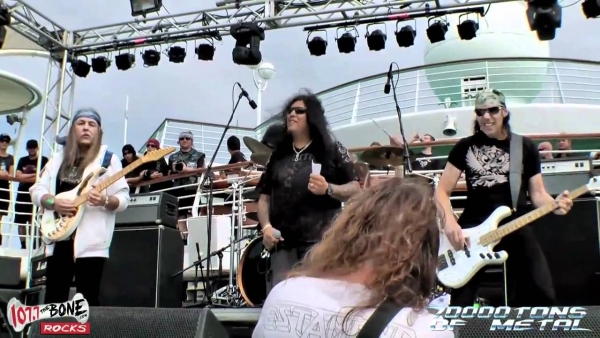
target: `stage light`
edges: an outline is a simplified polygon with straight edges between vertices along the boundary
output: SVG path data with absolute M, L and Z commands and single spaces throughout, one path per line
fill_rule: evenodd
M 470 40 L 476 37 L 476 34 L 479 28 L 479 23 L 473 20 L 468 19 L 461 22 L 461 18 L 469 14 L 464 14 L 460 16 L 459 17 L 459 23 L 457 27 L 458 32 L 459 36 L 462 40 Z
M 9 11 L 0 1 L 0 27 L 3 26 L 9 26 L 11 23 L 11 16 Z
M 174 46 L 169 48 L 169 50 L 167 54 L 168 57 L 170 62 L 175 63 L 183 63 L 187 54 L 186 49 L 182 47 L 178 46 Z
M 378 29 L 372 32 L 369 32 L 369 26 L 372 26 L 367 24 L 366 30 L 366 34 L 365 36 L 369 50 L 374 51 L 379 51 L 385 49 L 385 46 L 387 38 L 387 34 L 382 31 L 383 30 Z M 383 24 L 384 30 L 386 30 L 385 24 Z
M 131 8 L 131 16 L 141 16 L 145 17 L 149 13 L 158 12 L 162 7 L 162 0 L 130 0 Z
M 260 42 L 265 39 L 264 29 L 253 22 L 248 22 L 246 23 L 242 23 L 231 26 L 230 33 L 236 41 L 236 44 L 232 52 L 232 59 L 235 64 L 251 66 L 259 65 L 262 60 L 262 55 L 260 51 Z
M 587 0 L 582 3 L 581 7 L 584 14 L 587 19 L 593 18 L 597 18 L 600 14 L 600 7 L 599 0 Z
M 98 56 L 100 57 L 92 58 L 91 63 L 91 67 L 93 72 L 98 73 L 106 73 L 106 69 L 110 67 L 112 63 L 108 58 L 103 56 Z
M 431 43 L 435 43 L 440 42 L 445 40 L 445 34 L 447 33 L 448 29 L 448 23 L 444 21 L 436 20 L 433 24 L 429 24 L 429 26 L 426 31 L 428 39 L 429 39 Z M 432 18 L 428 20 L 430 21 L 434 18 Z
M 86 61 L 80 60 L 75 60 L 71 61 L 71 68 L 73 72 L 76 76 L 84 78 L 87 77 L 90 72 L 91 67 L 87 62 L 87 58 Z
M 328 45 L 327 38 L 327 32 L 324 30 L 309 31 L 306 41 L 307 45 L 310 55 L 319 56 L 326 55 L 326 50 Z M 316 36 L 311 39 L 310 38 L 313 33 L 319 31 L 325 33 L 325 38 L 320 36 Z
M 409 25 L 407 25 L 403 27 L 398 31 L 398 29 L 395 33 L 397 43 L 399 47 L 409 47 L 413 45 L 416 37 L 417 33 L 413 27 Z
M 0 26 L 0 49 L 2 49 L 2 47 L 6 38 L 7 32 L 7 30 L 5 26 Z
M 536 32 L 539 40 L 544 41 L 554 40 L 556 33 L 556 29 L 561 27 L 562 19 L 562 7 L 558 4 L 556 0 L 533 0 L 528 3 L 526 13 L 531 30 Z
M 195 50 L 196 55 L 197 55 L 199 60 L 208 61 L 212 61 L 214 57 L 215 51 L 216 50 L 211 40 L 209 43 L 200 44 Z
M 159 63 L 161 58 L 161 53 L 158 51 L 154 49 L 148 49 L 141 53 L 143 61 L 143 66 L 147 68 L 150 67 L 158 66 Z
M 115 57 L 115 63 L 118 70 L 126 71 L 133 67 L 135 64 L 135 54 L 126 53 L 124 54 L 120 54 Z
M 353 28 L 354 34 L 349 31 L 347 31 L 340 36 L 339 35 L 339 30 L 346 28 L 340 27 L 336 32 L 339 37 L 336 38 L 338 49 L 340 53 L 346 53 L 346 54 L 354 52 L 357 40 L 358 33 L 355 27 Z

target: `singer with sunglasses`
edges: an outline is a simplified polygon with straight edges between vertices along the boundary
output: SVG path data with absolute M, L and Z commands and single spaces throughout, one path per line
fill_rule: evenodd
M 205 158 L 205 154 L 194 149 L 194 141 L 192 131 L 185 131 L 180 133 L 178 140 L 180 150 L 169 157 L 169 167 L 171 174 L 184 173 L 192 171 L 196 169 L 204 167 Z M 179 221 L 177 226 L 180 231 L 187 232 L 187 219 L 192 213 L 191 209 L 194 200 L 198 182 L 198 176 L 190 176 L 174 180 L 174 186 L 179 188 L 170 191 L 171 194 L 179 198 L 179 216 L 178 214 Z M 184 243 L 187 237 L 183 234 Z
M 285 278 L 294 265 L 299 262 L 310 248 L 321 239 L 324 232 L 341 209 L 342 203 L 360 190 L 352 162 L 346 149 L 331 136 L 323 107 L 318 98 L 312 93 L 302 93 L 291 98 L 285 105 L 281 113 L 275 118 L 275 122 L 284 126 L 283 136 L 277 143 L 261 179 L 262 184 L 258 188 L 260 195 L 258 206 L 258 216 L 264 236 L 263 241 L 265 248 L 271 250 L 270 259 L 271 270 L 267 277 L 267 284 L 269 290 Z
M 458 251 L 471 243 L 463 236 L 462 229 L 477 226 L 485 221 L 498 206 L 513 207 L 511 189 L 509 179 L 510 165 L 513 155 L 522 157 L 522 170 L 520 187 L 515 187 L 518 194 L 516 211 L 502 223 L 505 223 L 530 211 L 527 201 L 528 195 L 535 208 L 541 207 L 556 201 L 547 192 L 542 179 L 539 152 L 531 139 L 522 136 L 522 153 L 516 155 L 511 153 L 510 143 L 515 134 L 511 133 L 510 114 L 506 107 L 505 96 L 497 90 L 484 90 L 477 95 L 475 101 L 475 118 L 473 135 L 459 140 L 449 153 L 448 160 L 436 191 L 436 198 L 443 209 L 445 214 L 443 228 L 445 235 Z M 504 237 L 496 247 L 496 251 L 505 250 L 508 254 L 505 275 L 508 306 L 516 307 L 529 306 L 553 306 L 555 302 L 555 294 L 549 267 L 531 227 L 525 227 Z M 476 300 L 479 284 L 485 270 L 481 270 L 465 286 L 451 290 L 451 306 L 472 306 Z M 467 188 L 467 198 L 463 212 L 458 221 L 452 216 L 452 206 L 449 198 L 458 180 L 464 171 Z M 564 215 L 570 210 L 572 203 L 566 191 L 555 198 L 558 206 L 554 213 Z M 490 304 L 498 306 L 506 304 Z

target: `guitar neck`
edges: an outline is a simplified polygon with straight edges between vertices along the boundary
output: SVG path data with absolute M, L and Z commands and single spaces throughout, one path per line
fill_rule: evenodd
M 545 206 L 541 207 L 518 218 L 481 237 L 480 239 L 480 243 L 485 246 L 498 241 L 509 234 L 514 232 L 555 210 L 557 206 L 556 202 L 553 202 Z M 574 199 L 588 192 L 587 184 L 574 190 L 569 193 L 570 198 Z
M 98 192 L 103 191 L 116 182 L 121 178 L 125 176 L 131 172 L 144 163 L 141 158 L 140 158 L 121 170 L 110 177 L 108 179 L 104 180 L 93 189 Z M 84 203 L 87 199 L 87 192 L 80 195 L 76 198 L 74 202 L 77 207 Z

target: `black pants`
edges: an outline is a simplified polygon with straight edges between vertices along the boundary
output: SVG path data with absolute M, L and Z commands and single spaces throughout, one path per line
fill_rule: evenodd
M 20 191 L 17 195 L 17 201 L 22 203 L 15 203 L 15 210 L 17 213 L 14 218 L 14 222 L 18 227 L 18 233 L 20 236 L 21 246 L 22 250 L 26 248 L 26 227 L 32 222 L 33 204 L 24 204 L 27 203 L 32 203 L 31 197 L 29 193 Z
M 506 288 L 508 297 L 508 306 L 515 307 L 551 306 L 555 305 L 555 294 L 551 274 L 546 259 L 531 227 L 525 227 L 505 237 L 493 250 L 498 251 L 506 251 L 509 256 L 506 262 Z M 472 306 L 476 299 L 480 280 L 484 271 L 480 270 L 464 287 L 451 290 L 451 306 Z
M 77 293 L 81 293 L 88 302 L 90 306 L 98 306 L 100 286 L 103 270 L 106 259 L 102 257 L 74 258 L 73 245 L 73 240 L 62 241 L 55 244 L 53 255 L 48 258 L 46 272 L 46 288 L 45 303 L 58 303 L 67 301 L 69 298 L 69 292 L 74 276 L 75 278 L 75 285 Z

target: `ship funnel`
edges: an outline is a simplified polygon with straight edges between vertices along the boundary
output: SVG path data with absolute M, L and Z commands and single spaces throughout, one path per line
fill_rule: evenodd
M 450 137 L 454 136 L 457 134 L 456 123 L 456 118 L 448 115 L 446 116 L 445 125 L 443 131 L 443 135 Z

